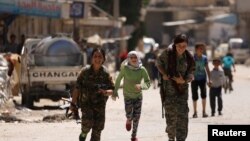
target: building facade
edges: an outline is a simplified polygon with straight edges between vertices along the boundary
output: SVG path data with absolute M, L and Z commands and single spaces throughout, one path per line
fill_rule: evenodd
M 104 10 L 103 12 L 95 6 L 92 0 L 84 0 L 84 2 L 75 2 L 68 3 L 67 1 L 63 2 L 52 1 L 32 0 L 15 0 L 9 1 L 0 0 L 0 21 L 1 25 L 0 32 L 3 35 L 7 27 L 7 35 L 4 35 L 5 36 L 9 37 L 10 34 L 15 34 L 18 40 L 23 33 L 27 37 L 41 37 L 50 35 L 58 33 L 65 33 L 73 36 L 76 32 L 78 37 L 78 38 L 82 39 L 93 35 L 97 33 L 104 38 L 106 31 L 115 27 L 119 27 L 122 25 L 122 21 L 118 19 L 114 19 L 111 15 L 107 15 Z M 92 9 L 96 9 L 100 13 L 105 13 L 97 17 L 92 16 Z M 6 21 L 10 21 L 10 16 L 14 16 L 8 24 Z M 80 7 L 83 9 L 76 9 Z
M 195 39 L 197 41 L 203 41 L 209 44 L 210 40 L 213 38 L 212 33 L 216 31 L 218 27 L 217 23 L 211 20 L 207 20 L 211 17 L 222 14 L 230 13 L 230 0 L 152 0 L 150 4 L 146 9 L 145 21 L 148 32 L 148 36 L 155 38 L 158 43 L 163 44 L 169 44 L 174 35 L 181 32 L 187 33 L 191 39 Z M 155 17 L 160 17 L 156 20 L 151 20 Z M 230 30 L 234 28 L 234 27 L 230 25 Z M 219 35 L 222 33 L 217 33 L 215 34 Z M 234 34 L 231 31 L 230 34 Z M 225 29 L 229 29 L 228 27 Z M 165 24 L 170 23 L 172 24 Z

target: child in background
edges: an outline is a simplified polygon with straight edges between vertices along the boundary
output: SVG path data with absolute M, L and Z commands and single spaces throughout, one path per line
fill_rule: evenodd
M 224 71 L 218 67 L 221 65 L 221 60 L 219 58 L 215 58 L 214 60 L 213 58 L 213 64 L 214 68 L 213 69 L 210 73 L 211 77 L 211 82 L 208 84 L 210 88 L 210 94 L 209 92 L 210 98 L 211 116 L 215 116 L 216 101 L 216 97 L 217 97 L 218 109 L 218 114 L 221 115 L 222 115 L 223 102 L 222 99 L 222 88 L 224 84 L 225 80 L 225 78 Z
M 206 112 L 206 100 L 207 94 L 206 89 L 206 85 L 207 81 L 209 84 L 210 80 L 210 71 L 209 69 L 207 56 L 203 54 L 205 50 L 206 45 L 203 43 L 196 43 L 195 48 L 194 61 L 195 59 L 195 66 L 194 79 L 191 83 L 192 94 L 193 104 L 194 111 L 193 118 L 197 118 L 198 117 L 197 112 L 197 102 L 199 97 L 198 92 L 199 87 L 200 89 L 200 95 L 202 99 L 202 117 L 204 118 L 208 117 L 207 113 Z M 207 80 L 208 77 L 208 82 Z

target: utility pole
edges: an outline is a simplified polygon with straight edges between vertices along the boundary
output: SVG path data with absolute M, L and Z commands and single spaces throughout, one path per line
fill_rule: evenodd
M 113 7 L 113 15 L 115 19 L 115 20 L 119 20 L 118 19 L 120 15 L 119 16 L 120 11 L 119 13 L 120 9 L 119 5 L 120 1 L 120 0 L 114 0 Z
M 120 5 L 119 7 L 120 3 L 120 0 L 114 0 L 113 3 L 113 16 L 115 20 L 118 20 L 120 16 Z M 119 53 L 125 49 L 126 45 L 126 40 L 120 40 L 119 43 Z M 123 34 L 124 30 L 123 32 L 123 26 L 117 28 L 119 28 L 119 34 L 121 35 L 119 35 L 122 39 L 124 36 L 124 32 Z
M 71 10 L 70 14 L 73 19 L 73 38 L 78 44 L 80 40 L 79 30 L 81 29 L 79 29 L 80 25 L 79 23 L 79 19 L 84 18 L 85 18 L 86 13 L 85 8 L 85 0 L 74 0 L 72 4 L 71 5 Z

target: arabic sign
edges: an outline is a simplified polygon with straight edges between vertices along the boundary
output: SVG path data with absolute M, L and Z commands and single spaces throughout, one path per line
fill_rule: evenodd
M 56 18 L 60 18 L 61 16 L 61 4 L 57 3 L 41 1 L 33 0 L 12 0 L 8 1 L 0 0 L 0 12 L 5 12 L 15 14 L 19 14 L 35 16 L 42 16 Z
M 60 17 L 61 9 L 60 5 L 58 3 L 46 2 L 34 0 L 18 0 L 17 3 L 17 5 L 19 9 L 19 13 L 22 14 L 37 16 L 42 16 L 58 18 Z

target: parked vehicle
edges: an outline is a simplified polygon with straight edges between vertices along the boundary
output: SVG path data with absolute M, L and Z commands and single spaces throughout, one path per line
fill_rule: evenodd
M 223 57 L 228 53 L 229 49 L 229 44 L 227 43 L 223 43 L 219 44 L 219 45 L 215 50 L 215 55 L 214 53 L 215 57 L 223 58 L 221 57 Z
M 157 44 L 156 42 L 153 38 L 145 37 L 143 38 L 144 48 L 144 53 L 148 53 L 150 50 L 152 45 L 154 48 L 155 48 L 159 46 L 158 42 Z
M 79 47 L 71 38 L 65 37 L 59 37 L 48 37 L 41 39 L 27 39 L 24 45 L 21 56 L 22 67 L 21 70 L 21 78 L 20 78 L 22 98 L 22 104 L 28 107 L 33 107 L 34 101 L 38 101 L 43 98 L 52 99 L 50 100 L 57 101 L 63 97 L 68 98 L 68 93 L 65 91 L 74 87 L 78 73 L 85 64 L 86 60 L 84 62 L 84 56 Z
M 248 59 L 250 55 L 250 51 L 249 44 L 246 42 L 241 38 L 231 38 L 228 43 L 229 45 L 230 52 L 232 53 L 235 60 L 235 63 L 243 63 Z
M 148 37 L 143 37 L 142 43 L 141 44 L 139 43 L 138 47 L 135 49 L 138 51 L 141 58 L 144 58 L 145 54 L 149 52 L 151 48 L 152 45 L 155 49 L 156 48 L 160 45 L 152 38 Z

